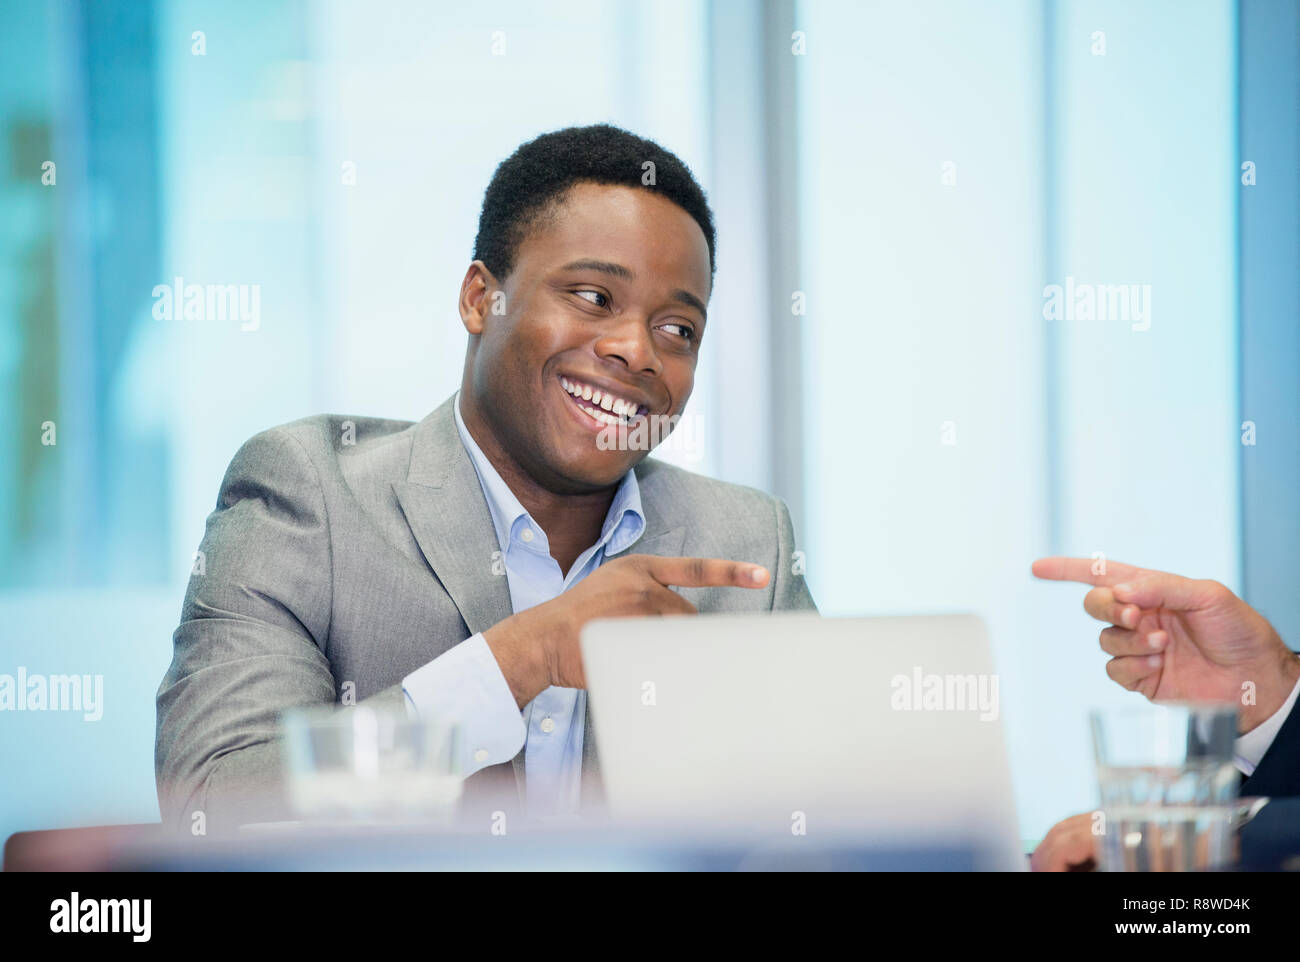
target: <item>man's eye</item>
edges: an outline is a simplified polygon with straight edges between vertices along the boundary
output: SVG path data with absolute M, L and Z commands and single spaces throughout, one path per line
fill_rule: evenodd
M 581 290 L 573 292 L 580 297 L 590 300 L 592 303 L 602 307 L 607 305 L 608 301 L 608 297 L 601 292 L 593 290 Z
M 695 332 L 690 325 L 670 323 L 662 326 L 662 328 L 669 329 L 675 329 L 679 332 L 678 336 L 689 342 L 694 340 Z

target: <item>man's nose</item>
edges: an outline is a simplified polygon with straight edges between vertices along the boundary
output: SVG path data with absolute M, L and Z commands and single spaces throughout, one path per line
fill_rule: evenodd
M 631 372 L 658 375 L 662 370 L 647 319 L 643 316 L 624 316 L 599 339 L 595 347 L 598 355 L 604 358 L 621 361 Z

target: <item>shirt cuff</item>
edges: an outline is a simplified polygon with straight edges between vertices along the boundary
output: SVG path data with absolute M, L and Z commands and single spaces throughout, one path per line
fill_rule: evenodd
M 1297 682 L 1286 701 L 1272 716 L 1252 730 L 1238 737 L 1235 742 L 1235 765 L 1242 773 L 1248 776 L 1252 774 L 1270 747 L 1292 710 L 1300 693 L 1300 681 Z
M 487 766 L 510 761 L 524 745 L 527 733 L 520 711 L 496 660 L 482 634 L 478 633 L 407 675 L 402 681 L 408 714 L 423 719 L 429 719 L 456 726 L 458 730 L 459 768 L 461 776 L 468 776 Z

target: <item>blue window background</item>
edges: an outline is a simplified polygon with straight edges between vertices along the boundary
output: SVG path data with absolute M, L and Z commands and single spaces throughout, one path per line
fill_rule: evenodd
M 1095 804 L 1084 712 L 1126 696 L 1108 681 L 1079 589 L 1033 583 L 1028 562 L 1042 553 L 1092 554 L 1224 581 L 1261 609 L 1298 646 L 1300 398 L 1297 6 L 1280 2 L 877 2 L 512 2 L 456 7 L 410 0 L 377 3 L 22 0 L 0 5 L 0 382 L 11 417 L 0 448 L 0 672 L 103 674 L 104 719 L 91 723 L 70 712 L 0 713 L 0 831 L 154 820 L 153 708 L 192 559 L 227 461 L 243 440 L 269 425 L 324 411 L 419 419 L 457 387 L 465 347 L 454 299 L 471 251 L 481 193 L 496 164 L 527 137 L 568 124 L 611 121 L 658 139 L 688 160 L 708 191 L 718 219 L 719 268 L 694 399 L 704 444 L 666 456 L 694 470 L 774 491 L 791 504 L 814 593 L 827 615 L 975 609 L 993 632 L 1023 835 L 1034 840 L 1055 820 Z M 1071 276 L 1081 283 L 1152 285 L 1151 325 L 1043 319 L 1043 288 Z M 152 289 L 179 276 L 189 283 L 259 285 L 261 322 L 155 320 Z M 1240 443 L 1246 420 L 1256 424 L 1257 444 Z

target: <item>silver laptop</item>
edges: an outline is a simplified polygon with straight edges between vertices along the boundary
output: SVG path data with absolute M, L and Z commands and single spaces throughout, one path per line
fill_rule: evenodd
M 906 849 L 966 852 L 982 869 L 1024 868 L 1003 734 L 999 684 L 985 627 L 975 615 L 830 619 L 804 612 L 770 615 L 713 615 L 605 620 L 588 623 L 580 637 L 608 810 L 616 822 L 730 837 Z

